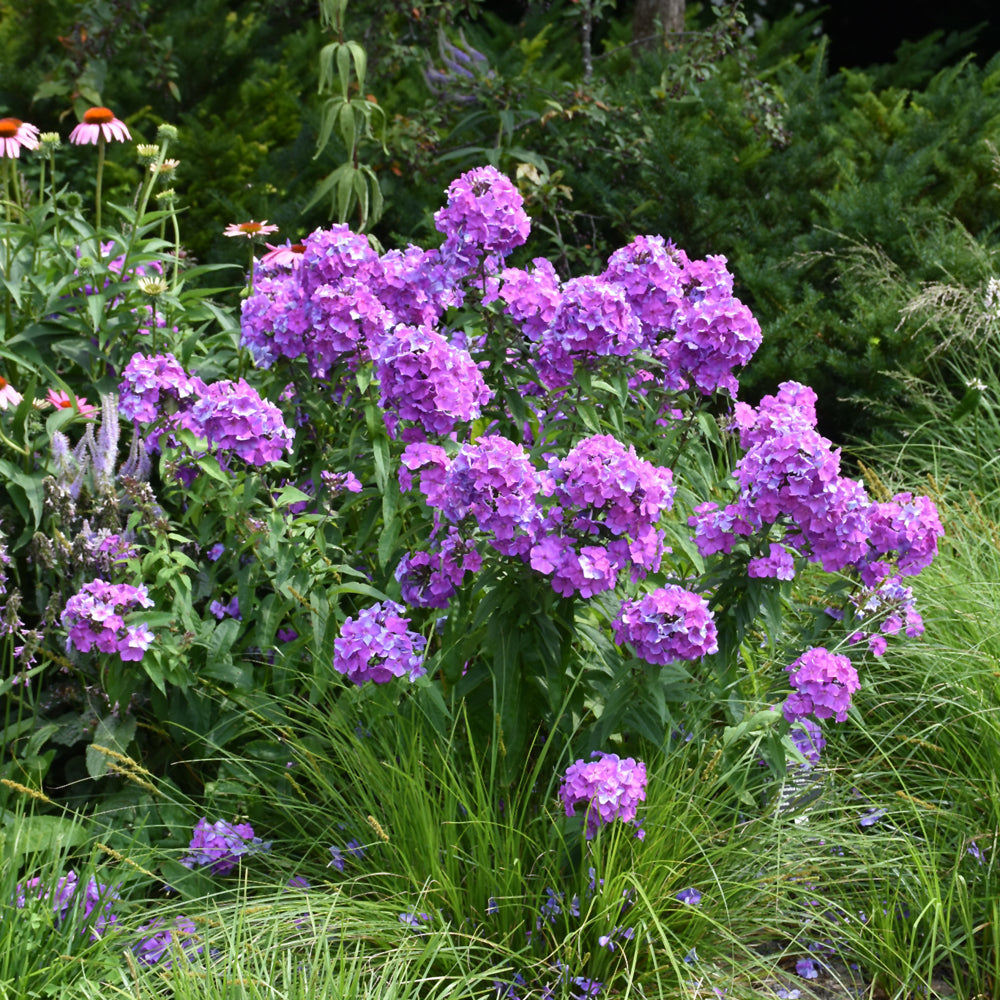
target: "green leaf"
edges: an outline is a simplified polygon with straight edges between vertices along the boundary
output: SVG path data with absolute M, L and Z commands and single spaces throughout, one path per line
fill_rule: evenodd
M 14 815 L 9 813 L 4 815 L 0 829 L 0 844 L 4 852 L 15 856 L 25 854 L 63 854 L 67 849 L 85 844 L 89 838 L 83 823 L 74 818 L 46 815 Z

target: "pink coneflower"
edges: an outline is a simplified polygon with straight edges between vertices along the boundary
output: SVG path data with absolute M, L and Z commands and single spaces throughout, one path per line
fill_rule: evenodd
M 260 222 L 251 221 L 231 224 L 224 230 L 223 235 L 230 237 L 247 237 L 248 239 L 269 234 L 278 231 L 279 227 L 276 225 L 269 225 L 265 219 L 264 221 Z
M 22 397 L 4 377 L 0 376 L 0 410 L 5 410 L 10 406 L 16 406 L 22 401 Z
M 301 264 L 305 250 L 305 245 L 301 243 L 291 244 L 276 247 L 266 242 L 269 252 L 262 255 L 260 259 L 261 264 L 289 267 L 294 268 Z
M 65 391 L 50 389 L 47 395 L 48 401 L 55 407 L 61 409 L 76 409 L 82 416 L 87 417 L 97 412 L 98 407 L 89 403 L 85 397 L 76 397 L 74 408 L 74 402 Z
M 70 133 L 69 141 L 75 144 L 97 144 L 102 137 L 105 141 L 122 141 L 131 140 L 131 135 L 125 123 L 115 117 L 114 113 L 106 107 L 93 107 L 84 113 L 83 121 Z
M 21 148 L 32 150 L 37 149 L 39 144 L 39 131 L 37 127 L 12 117 L 0 119 L 0 157 L 9 158 L 19 158 Z

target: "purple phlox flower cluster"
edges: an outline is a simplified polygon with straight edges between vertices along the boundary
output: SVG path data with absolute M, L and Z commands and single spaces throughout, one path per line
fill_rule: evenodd
M 852 644 L 867 640 L 870 651 L 876 656 L 882 655 L 888 646 L 885 637 L 894 635 L 904 629 L 906 635 L 912 638 L 920 636 L 924 631 L 923 619 L 916 607 L 912 588 L 903 585 L 899 575 L 891 574 L 878 581 L 875 586 L 852 596 L 851 601 L 855 609 L 855 617 L 860 620 L 878 619 L 878 631 L 861 629 L 856 631 L 849 637 Z
M 138 607 L 149 608 L 154 605 L 145 586 L 136 587 L 126 584 L 112 584 L 98 578 L 82 586 L 81 590 L 69 598 L 61 615 L 61 624 L 68 629 L 67 649 L 73 648 L 85 653 L 96 647 L 99 652 L 108 654 L 117 652 L 123 661 L 140 661 L 155 636 L 143 622 L 126 625 L 123 615 Z
M 90 921 L 90 940 L 99 940 L 118 919 L 111 911 L 114 903 L 122 898 L 116 888 L 99 882 L 93 877 L 81 888 L 75 871 L 71 870 L 58 879 L 54 887 L 43 883 L 38 876 L 18 884 L 15 890 L 15 906 L 23 909 L 36 899 L 50 904 L 57 922 L 64 920 L 74 904 L 81 910 L 83 920 Z
M 139 928 L 140 939 L 133 947 L 133 953 L 140 962 L 146 965 L 160 965 L 165 969 L 170 968 L 174 957 L 179 954 L 191 960 L 194 956 L 203 952 L 203 945 L 197 933 L 194 920 L 179 914 L 172 923 L 168 923 L 161 918 L 156 918 Z
M 540 517 L 537 501 L 541 486 L 540 477 L 523 447 L 499 435 L 484 435 L 471 444 L 464 444 L 451 460 L 440 446 L 415 443 L 407 446 L 401 458 L 400 479 L 401 489 L 412 489 L 412 472 L 420 469 L 420 488 L 430 506 L 441 511 L 445 519 L 454 524 L 469 520 L 484 535 L 491 535 L 490 544 L 504 555 L 526 555 Z
M 313 378 L 328 378 L 333 368 L 342 361 L 355 365 L 368 358 L 371 346 L 379 343 L 393 320 L 377 295 L 382 269 L 379 258 L 363 236 L 353 233 L 346 225 L 336 225 L 327 230 L 319 229 L 304 239 L 300 265 L 291 270 L 275 266 L 264 267 L 241 311 L 241 343 L 248 348 L 258 367 L 268 367 L 281 357 L 291 360 L 303 357 Z
M 86 518 L 82 524 L 73 548 L 80 551 L 80 559 L 84 566 L 100 573 L 110 573 L 114 567 L 136 556 L 137 552 L 128 535 L 113 532 L 108 528 L 93 529 Z
M 428 327 L 398 325 L 382 342 L 375 363 L 375 373 L 380 385 L 380 404 L 389 409 L 400 419 L 414 421 L 428 433 L 448 435 L 456 422 L 474 420 L 493 394 L 484 381 L 479 367 L 465 348 L 455 346 L 437 331 Z
M 189 869 L 198 866 L 207 867 L 212 874 L 227 875 L 235 869 L 241 858 L 270 850 L 270 844 L 255 836 L 252 826 L 247 823 L 233 824 L 221 819 L 212 824 L 203 816 L 195 826 L 189 846 L 192 854 L 180 859 L 180 863 Z
M 333 667 L 358 686 L 366 682 L 385 683 L 396 677 L 406 676 L 412 681 L 426 673 L 421 654 L 427 644 L 423 636 L 408 629 L 409 619 L 402 616 L 406 608 L 392 601 L 385 601 L 360 611 L 356 619 L 348 617 L 341 628 L 341 632 L 334 642 Z
M 468 572 L 476 573 L 482 566 L 482 557 L 472 542 L 466 539 L 456 527 L 450 525 L 442 539 L 433 541 L 431 550 L 405 554 L 396 568 L 395 577 L 401 586 L 401 595 L 406 604 L 414 607 L 435 608 L 446 608 Z
M 631 758 L 621 759 L 617 754 L 594 752 L 592 761 L 578 760 L 568 768 L 563 778 L 559 791 L 567 816 L 573 816 L 578 805 L 584 808 L 587 823 L 586 832 L 587 839 L 592 839 L 600 827 L 617 819 L 636 825 L 636 813 L 639 802 L 645 801 L 647 778 L 645 764 Z M 642 840 L 641 827 L 636 835 Z
M 675 898 L 682 903 L 686 905 L 696 906 L 701 904 L 702 899 L 702 893 L 694 888 L 690 887 L 682 890 L 675 894 Z
M 446 263 L 437 249 L 426 250 L 411 244 L 405 251 L 391 250 L 381 256 L 382 275 L 378 290 L 378 298 L 396 322 L 416 326 L 437 324 L 448 308 L 460 306 L 464 300 L 464 292 L 460 284 L 461 275 L 453 271 Z
M 714 502 L 697 506 L 688 523 L 695 528 L 695 542 L 703 555 L 731 551 L 741 536 L 750 536 L 768 524 L 785 526 L 784 546 L 772 541 L 768 555 L 751 560 L 750 575 L 788 579 L 795 570 L 789 545 L 831 573 L 854 569 L 869 588 L 890 577 L 920 572 L 933 559 L 942 530 L 936 508 L 930 499 L 901 493 L 885 504 L 873 503 L 861 483 L 840 475 L 840 452 L 816 431 L 815 392 L 795 382 L 784 382 L 775 396 L 765 396 L 757 408 L 735 403 L 733 421 L 745 451 L 733 471 L 741 492 L 736 501 L 720 509 Z M 900 603 L 914 615 L 906 620 L 916 632 L 921 628 L 919 617 L 904 598 Z M 895 568 L 886 558 L 895 553 Z
M 789 731 L 789 736 L 793 744 L 806 760 L 806 766 L 810 767 L 819 763 L 822 751 L 826 744 L 820 725 L 807 717 L 798 719 L 791 727 Z
M 561 461 L 554 459 L 549 464 L 546 491 L 555 501 L 535 530 L 528 561 L 536 571 L 552 576 L 552 586 L 560 595 L 589 597 L 614 587 L 621 571 L 628 569 L 633 581 L 659 569 L 664 550 L 662 530 L 656 527 L 662 513 L 671 508 L 675 491 L 671 471 L 638 458 L 633 445 L 627 448 L 610 435 L 598 435 L 579 441 Z
M 177 360 L 171 354 L 149 357 L 136 353 L 123 371 L 120 386 L 120 409 L 123 415 L 141 424 L 150 424 L 162 419 L 165 430 L 185 428 L 212 445 L 257 466 L 280 460 L 285 452 L 291 449 L 294 432 L 285 425 L 281 412 L 275 405 L 263 399 L 256 390 L 242 379 L 235 382 L 228 380 L 207 384 L 196 376 L 189 376 Z M 159 433 L 151 436 L 151 447 L 159 446 Z
M 790 580 L 794 578 L 795 568 L 793 553 L 784 545 L 770 542 L 768 556 L 760 556 L 750 559 L 747 570 L 749 578 L 772 578 L 780 580 Z
M 612 255 L 602 278 L 620 285 L 641 327 L 641 340 L 646 350 L 663 366 L 663 388 L 673 392 L 694 386 L 706 396 L 722 388 L 735 398 L 738 387 L 733 371 L 749 363 L 762 341 L 761 328 L 743 302 L 733 296 L 733 278 L 722 255 L 692 261 L 685 253 L 659 236 L 642 236 Z
M 494 270 L 513 249 L 525 243 L 530 231 L 530 221 L 523 208 L 523 200 L 515 185 L 494 167 L 484 166 L 467 172 L 452 182 L 447 189 L 447 205 L 434 214 L 435 227 L 447 237 L 441 248 L 441 257 L 467 273 L 473 272 L 483 260 L 488 270 Z
M 136 423 L 151 424 L 164 417 L 168 427 L 177 422 L 170 419 L 180 410 L 187 409 L 189 404 L 205 388 L 200 379 L 188 375 L 178 360 L 171 354 L 148 356 L 136 352 L 122 371 L 119 387 L 119 409 L 121 414 Z M 150 447 L 157 447 L 158 434 L 150 440 Z
M 545 258 L 536 258 L 532 261 L 533 269 L 507 268 L 501 274 L 502 284 L 498 292 L 499 298 L 505 303 L 505 310 L 520 326 L 522 334 L 528 341 L 535 342 L 541 341 L 546 332 L 554 321 L 561 302 L 561 281 L 551 262 Z
M 244 380 L 235 381 L 224 380 L 206 385 L 189 412 L 189 425 L 199 437 L 203 437 L 213 446 L 232 453 L 251 465 L 260 466 L 280 460 L 285 452 L 291 450 L 294 432 L 285 425 L 281 412 L 275 405 L 261 398 L 258 392 Z
M 629 642 L 640 659 L 652 664 L 665 665 L 678 660 L 695 660 L 718 651 L 717 630 L 706 599 L 675 584 L 649 592 L 638 600 L 623 600 L 619 613 L 613 624 L 616 640 L 619 644 Z
M 838 723 L 846 720 L 851 701 L 851 695 L 859 689 L 860 685 L 857 673 L 847 656 L 834 654 L 822 647 L 811 647 L 786 668 L 790 673 L 790 684 L 795 689 L 783 706 L 783 713 L 790 723 L 811 714 L 818 719 L 834 718 Z
M 542 332 L 537 358 L 533 358 L 542 381 L 551 389 L 572 384 L 576 361 L 587 363 L 594 358 L 612 356 L 628 356 L 642 345 L 642 332 L 622 289 L 596 276 L 582 276 L 566 282 L 562 287 L 557 308 L 551 321 Z

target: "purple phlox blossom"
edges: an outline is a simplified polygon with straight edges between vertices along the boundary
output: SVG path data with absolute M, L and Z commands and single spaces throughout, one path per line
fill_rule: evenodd
M 684 252 L 658 236 L 641 236 L 612 255 L 602 278 L 621 287 L 640 324 L 643 346 L 663 366 L 662 387 L 669 391 L 685 390 L 693 385 L 705 396 L 722 389 L 735 398 L 738 386 L 733 371 L 748 364 L 762 341 L 761 328 L 746 306 L 733 296 L 733 279 L 723 256 L 711 256 L 704 260 L 690 260 Z
M 405 603 L 414 607 L 445 608 L 469 572 L 476 573 L 482 566 L 482 557 L 471 541 L 466 539 L 456 527 L 450 525 L 443 538 L 435 539 L 429 550 L 405 554 L 396 568 L 395 577 L 401 586 L 401 594 Z
M 664 550 L 663 531 L 657 527 L 661 514 L 671 508 L 675 491 L 671 469 L 658 467 L 638 457 L 633 446 L 626 447 L 609 435 L 596 435 L 578 442 L 562 460 L 550 460 L 546 490 L 554 501 L 536 530 L 529 554 L 530 565 L 537 571 L 552 576 L 552 585 L 558 594 L 589 597 L 613 587 L 621 571 L 628 569 L 633 582 L 659 569 Z
M 542 380 L 550 389 L 572 384 L 576 361 L 587 364 L 594 358 L 612 356 L 627 356 L 642 345 L 641 330 L 622 289 L 595 276 L 583 276 L 572 279 L 562 286 L 554 316 L 542 332 L 539 350 L 533 361 Z
M 143 935 L 132 949 L 138 960 L 145 965 L 160 965 L 165 969 L 170 968 L 174 956 L 181 954 L 190 960 L 197 954 L 203 953 L 203 945 L 196 931 L 196 925 L 192 919 L 179 914 L 171 924 L 166 922 L 161 918 L 156 918 L 138 929 L 139 934 Z
M 494 167 L 484 166 L 467 172 L 452 182 L 447 189 L 448 204 L 434 215 L 435 227 L 447 237 L 441 249 L 442 258 L 469 274 L 483 261 L 488 270 L 494 270 L 511 251 L 525 242 L 530 232 L 530 221 L 523 208 L 523 199 L 514 184 Z
M 790 580 L 794 578 L 795 572 L 794 557 L 787 547 L 778 543 L 770 543 L 768 555 L 752 558 L 748 564 L 748 576 L 752 578 L 774 578 L 780 580 Z
M 783 713 L 790 723 L 812 713 L 817 719 L 835 718 L 839 723 L 846 720 L 852 694 L 858 690 L 860 685 L 857 673 L 847 656 L 831 653 L 823 647 L 811 647 L 786 668 L 790 673 L 790 684 L 795 689 L 783 706 Z
M 85 283 L 80 287 L 84 294 L 93 295 L 110 287 L 113 282 L 128 282 L 135 278 L 163 276 L 163 264 L 158 261 L 149 261 L 139 264 L 133 263 L 129 271 L 124 270 L 127 255 L 123 248 L 122 253 L 114 253 L 119 245 L 114 240 L 100 243 L 100 261 L 112 276 L 105 279 L 101 288 Z M 78 246 L 75 250 L 76 257 L 81 260 L 85 255 L 83 249 Z M 121 302 L 121 298 L 116 298 L 108 307 L 113 307 Z M 81 271 L 75 268 L 74 275 L 79 276 Z
M 213 544 L 208 550 L 206 554 L 207 558 L 212 562 L 216 562 L 225 551 L 225 547 L 224 543 L 219 542 Z
M 702 898 L 702 894 L 698 889 L 688 887 L 675 894 L 675 898 L 685 905 L 690 905 L 695 906 L 700 905 Z
M 695 529 L 694 540 L 702 556 L 708 556 L 720 552 L 729 554 L 740 537 L 750 536 L 761 527 L 761 519 L 755 512 L 738 503 L 730 504 L 721 510 L 715 502 L 706 502 L 695 507 L 693 513 L 688 520 L 688 524 Z
M 40 878 L 35 877 L 17 885 L 15 891 L 15 906 L 24 909 L 32 900 L 41 900 L 50 904 L 57 922 L 65 920 L 72 905 L 80 908 L 83 921 L 89 921 L 90 939 L 95 941 L 101 938 L 107 930 L 117 922 L 118 917 L 111 912 L 114 904 L 121 898 L 117 888 L 99 882 L 93 876 L 82 887 L 74 870 L 70 870 L 56 881 L 55 885 L 43 884 Z
M 395 323 L 435 326 L 448 308 L 460 306 L 464 300 L 464 292 L 459 283 L 461 277 L 445 264 L 438 249 L 425 250 L 411 244 L 405 251 L 389 250 L 381 258 L 381 279 L 376 290 L 377 297 Z
M 61 615 L 61 624 L 68 629 L 67 650 L 73 648 L 85 654 L 95 648 L 102 653 L 108 654 L 117 652 L 122 660 L 138 661 L 155 637 L 143 623 L 126 624 L 123 616 L 137 607 L 148 608 L 154 606 L 145 586 L 134 587 L 127 584 L 112 584 L 98 578 L 82 586 L 81 590 L 69 598 Z
M 853 633 L 849 640 L 854 643 L 866 640 L 875 656 L 883 654 L 887 646 L 884 636 L 896 634 L 905 628 L 906 635 L 912 638 L 920 636 L 925 631 L 922 617 L 916 608 L 912 588 L 904 586 L 899 575 L 891 572 L 886 564 L 880 564 L 884 575 L 872 587 L 852 596 L 851 601 L 855 609 L 855 617 L 861 620 L 874 619 L 879 620 L 877 635 L 874 631 L 862 629 Z
M 291 450 L 294 432 L 286 426 L 280 410 L 273 404 L 261 397 L 257 391 L 244 380 L 234 381 L 224 380 L 204 386 L 186 417 L 186 424 L 197 436 L 206 439 L 210 445 L 234 454 L 251 465 L 258 466 L 281 460 L 285 452 Z
M 136 352 L 122 371 L 119 387 L 119 410 L 122 416 L 141 424 L 152 424 L 160 420 L 167 430 L 179 426 L 178 411 L 186 411 L 194 400 L 204 389 L 204 384 L 199 378 L 190 376 L 172 354 L 148 356 Z M 149 433 L 147 428 L 145 435 L 149 450 L 156 450 L 159 444 L 160 433 Z
M 915 497 L 910 493 L 899 493 L 887 502 L 874 504 L 869 516 L 870 543 L 875 551 L 880 554 L 891 552 L 897 553 L 896 565 L 899 576 L 916 575 L 929 565 L 937 554 L 937 542 L 944 532 L 937 509 L 931 498 L 924 496 Z
M 822 749 L 826 746 L 826 741 L 822 734 L 822 730 L 819 724 L 808 718 L 800 718 L 790 727 L 789 736 L 794 746 L 806 759 L 806 766 L 810 767 L 819 763 Z
M 635 824 L 637 807 L 646 797 L 647 774 L 645 764 L 630 758 L 622 759 L 616 754 L 595 751 L 591 756 L 596 759 L 589 761 L 579 759 L 568 768 L 562 780 L 559 792 L 567 816 L 574 816 L 577 806 L 583 806 L 586 819 L 586 838 L 592 840 L 601 826 L 619 819 L 623 822 Z M 641 828 L 636 836 L 642 839 Z
M 195 825 L 189 847 L 193 853 L 179 860 L 187 868 L 198 866 L 208 867 L 213 874 L 226 875 L 235 869 L 241 858 L 270 850 L 270 845 L 254 835 L 253 828 L 248 823 L 232 824 L 220 819 L 211 825 L 204 816 Z
M 431 328 L 399 325 L 381 343 L 375 362 L 375 374 L 380 386 L 380 404 L 399 419 L 416 422 L 427 434 L 448 435 L 457 422 L 474 420 L 493 394 L 483 380 L 479 367 L 465 348 L 453 346 L 443 335 Z
M 623 600 L 619 613 L 613 624 L 616 640 L 619 644 L 627 642 L 632 645 L 640 659 L 652 664 L 665 665 L 678 660 L 695 660 L 718 651 L 717 629 L 705 598 L 674 584 L 649 592 L 637 601 Z
M 533 342 L 540 341 L 553 322 L 559 309 L 561 297 L 561 281 L 551 262 L 545 258 L 536 258 L 532 261 L 533 269 L 529 271 L 516 268 L 505 269 L 501 274 L 502 284 L 499 290 L 499 298 L 505 303 L 505 312 L 518 323 L 524 337 Z
M 348 617 L 342 626 L 340 635 L 334 641 L 333 668 L 359 686 L 366 682 L 385 683 L 396 677 L 406 676 L 413 681 L 425 673 L 421 655 L 427 642 L 423 636 L 408 629 L 410 619 L 403 617 L 405 607 L 392 601 L 386 601 L 361 610 L 356 618 Z
M 499 435 L 484 435 L 471 444 L 464 444 L 451 460 L 444 449 L 435 445 L 415 443 L 406 447 L 401 458 L 400 483 L 403 490 L 412 488 L 412 471 L 421 470 L 420 488 L 430 506 L 439 510 L 452 525 L 468 520 L 482 535 L 487 535 L 493 548 L 505 555 L 523 555 L 527 553 L 540 518 L 538 502 L 541 485 L 540 477 L 523 447 Z

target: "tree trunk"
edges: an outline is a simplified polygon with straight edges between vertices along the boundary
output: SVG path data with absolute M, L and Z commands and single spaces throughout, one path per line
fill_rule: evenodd
M 666 40 L 669 35 L 684 31 L 685 0 L 636 0 L 633 27 L 633 41 L 639 48 L 654 48 Z M 658 21 L 660 30 L 657 29 Z

